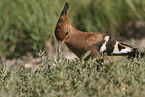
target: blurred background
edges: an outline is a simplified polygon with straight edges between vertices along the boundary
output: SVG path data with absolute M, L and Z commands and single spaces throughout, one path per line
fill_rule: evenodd
M 0 61 L 9 59 L 15 59 L 20 58 L 23 56 L 31 56 L 36 57 L 36 53 L 41 50 L 45 50 L 48 56 L 54 58 L 56 55 L 57 41 L 54 35 L 55 26 L 63 8 L 66 1 L 70 3 L 69 15 L 70 23 L 78 29 L 82 31 L 94 32 L 98 32 L 107 34 L 112 36 L 112 38 L 119 40 L 124 41 L 141 50 L 144 50 L 145 46 L 145 0 L 0 0 Z M 63 51 L 69 52 L 66 46 L 63 46 Z

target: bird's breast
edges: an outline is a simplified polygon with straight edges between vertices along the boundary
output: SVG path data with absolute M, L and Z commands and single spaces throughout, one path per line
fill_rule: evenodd
M 65 43 L 69 49 L 79 57 L 81 57 L 86 51 L 87 53 L 87 45 L 85 41 L 84 37 L 82 37 L 78 35 L 79 36 L 72 37 L 68 40 L 70 41 L 65 42 Z
M 65 43 L 69 49 L 79 57 L 81 57 L 86 51 L 84 47 L 82 46 L 84 45 L 78 45 L 80 44 L 75 45 L 74 43 Z

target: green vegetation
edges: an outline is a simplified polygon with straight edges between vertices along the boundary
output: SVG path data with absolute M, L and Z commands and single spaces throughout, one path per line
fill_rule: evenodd
M 71 60 L 62 58 L 58 61 L 47 57 L 46 60 L 42 53 L 42 62 L 40 67 L 33 68 L 29 71 L 26 70 L 26 68 L 22 67 L 18 63 L 18 70 L 15 70 L 15 68 L 11 67 L 6 63 L 1 63 L 1 58 L 5 56 L 8 58 L 11 58 L 20 56 L 28 51 L 37 52 L 41 49 L 42 51 L 46 46 L 46 42 L 49 40 L 53 47 L 50 48 L 55 48 L 57 42 L 55 41 L 54 32 L 55 27 L 58 19 L 65 3 L 67 1 L 69 2 L 70 6 L 69 14 L 70 22 L 77 28 L 84 31 L 105 33 L 117 38 L 122 39 L 118 36 L 124 36 L 128 37 L 141 38 L 145 36 L 144 32 L 139 36 L 140 31 L 137 25 L 138 21 L 145 21 L 145 0 L 69 0 L 4 0 L 0 0 L 0 87 L 0 97 L 17 97 L 26 96 L 54 97 L 58 96 L 60 97 L 71 96 L 85 97 L 92 96 L 109 97 L 107 96 L 114 97 L 122 96 L 127 97 L 145 97 L 145 58 L 140 59 L 128 60 L 124 57 L 125 58 L 115 58 L 112 64 L 109 60 L 105 59 L 104 63 L 97 63 L 95 59 L 91 59 L 86 62 L 81 59 L 77 59 Z
M 2 57 L 12 58 L 15 56 L 20 56 L 28 51 L 37 52 L 41 49 L 43 50 L 46 46 L 48 39 L 53 46 L 54 49 L 56 43 L 54 35 L 54 31 L 56 24 L 61 12 L 64 5 L 66 1 L 68 1 L 70 5 L 70 9 L 69 14 L 70 22 L 77 28 L 84 31 L 99 32 L 109 34 L 114 37 L 124 35 L 128 37 L 131 35 L 137 36 L 136 35 L 137 28 L 136 24 L 138 20 L 143 21 L 145 20 L 145 0 L 69 0 L 71 1 L 66 0 L 0 0 L 0 62 Z M 29 72 L 25 68 L 18 65 L 18 70 L 16 70 L 7 63 L 2 63 L 0 66 L 0 97 L 29 96 L 36 97 L 34 96 L 47 97 L 45 96 L 53 97 L 57 96 L 61 97 L 68 96 L 79 96 L 77 97 L 86 96 L 98 96 L 111 97 L 115 96 L 134 97 L 145 97 L 145 58 L 141 59 L 128 60 L 125 58 L 115 58 L 113 63 L 106 59 L 105 59 L 104 63 L 98 63 L 93 59 L 86 62 L 82 60 L 76 59 L 72 60 L 61 58 L 62 60 L 56 61 L 49 58 L 44 59 L 43 54 L 42 57 L 43 63 L 37 68 L 32 68 Z M 132 34 L 127 33 L 132 31 Z M 142 38 L 140 37 L 134 37 L 137 38 Z M 143 36 L 144 34 L 140 35 Z
M 56 24 L 64 5 L 67 0 L 0 0 L 0 56 L 6 56 L 10 58 L 11 58 L 15 55 L 16 56 L 20 56 L 21 54 L 25 54 L 26 51 L 34 51 L 38 52 L 40 49 L 44 49 L 46 46 L 45 44 L 46 40 L 50 40 L 51 44 L 55 45 L 56 41 L 55 43 L 54 31 Z M 119 35 L 123 35 L 125 36 L 131 35 L 127 32 L 131 30 L 131 31 L 135 32 L 135 33 L 131 34 L 132 35 L 136 36 L 136 27 L 136 21 L 139 20 L 144 21 L 145 19 L 145 0 L 78 0 L 74 0 L 72 1 L 68 1 L 70 4 L 69 18 L 73 25 L 79 29 L 84 31 L 99 32 L 106 33 L 112 35 L 113 37 Z
M 63 59 L 63 57 L 61 61 L 56 61 L 49 58 L 46 58 L 38 68 L 32 69 L 28 72 L 26 72 L 25 68 L 18 66 L 19 67 L 18 71 L 15 70 L 11 68 L 7 68 L 8 64 L 2 64 L 0 68 L 0 96 L 3 97 L 12 97 L 16 96 L 18 97 L 23 96 L 30 97 L 47 97 L 45 96 L 52 97 L 69 97 L 67 96 L 74 97 L 72 96 L 78 97 L 82 97 L 82 96 L 86 97 L 91 96 L 108 97 L 144 97 L 145 95 L 145 59 L 133 60 L 128 60 L 125 58 L 115 58 L 113 63 L 106 59 L 105 59 L 104 63 L 100 64 L 98 63 L 93 59 L 87 61 L 87 62 L 76 59 L 72 60 L 67 59 Z M 42 59 L 44 58 L 42 55 Z

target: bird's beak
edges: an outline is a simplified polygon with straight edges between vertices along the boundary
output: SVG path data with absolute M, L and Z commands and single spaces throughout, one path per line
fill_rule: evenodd
M 58 52 L 58 59 L 60 59 L 61 50 L 63 43 L 63 41 L 59 41 Z

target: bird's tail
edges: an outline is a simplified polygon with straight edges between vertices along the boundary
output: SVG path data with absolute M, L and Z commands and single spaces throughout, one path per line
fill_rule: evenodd
M 128 55 L 128 59 L 133 58 L 141 58 L 145 55 L 144 54 L 143 52 L 139 52 L 137 48 L 133 48 L 132 51 L 127 53 Z
M 113 52 L 109 54 L 114 55 L 127 55 L 128 57 L 128 59 L 133 58 L 138 58 L 143 57 L 144 53 L 139 52 L 137 48 L 134 48 L 130 46 L 129 45 L 119 41 L 116 41 L 114 47 Z
M 130 58 L 139 58 L 144 56 L 145 54 L 140 52 L 139 52 L 137 48 L 134 48 L 125 43 L 118 41 L 113 40 L 109 40 L 109 36 L 105 36 L 104 41 L 100 48 L 100 52 L 104 52 L 108 54 L 106 55 L 115 55 L 113 56 L 117 55 L 115 56 L 121 55 L 121 56 L 125 55 L 128 56 L 128 60 Z

